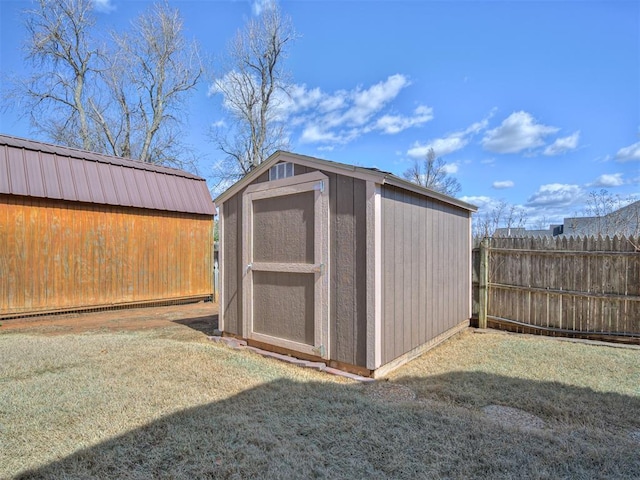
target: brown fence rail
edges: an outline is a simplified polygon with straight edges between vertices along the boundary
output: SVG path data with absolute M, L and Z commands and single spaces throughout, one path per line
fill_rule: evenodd
M 638 239 L 622 237 L 569 237 L 557 238 L 532 237 L 528 238 L 487 238 L 473 253 L 473 311 L 480 326 L 506 329 L 518 332 L 612 340 L 640 344 L 640 254 L 637 250 Z

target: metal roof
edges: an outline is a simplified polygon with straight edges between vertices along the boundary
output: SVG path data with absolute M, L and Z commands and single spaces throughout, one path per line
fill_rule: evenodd
M 179 212 L 211 215 L 215 214 L 215 207 L 204 179 L 188 172 L 127 159 L 33 141 L 0 134 L 0 194 L 7 194 L 111 205 Z
M 400 178 L 390 173 L 374 168 L 361 167 L 283 151 L 278 151 L 216 198 L 216 202 L 220 205 L 254 180 L 265 171 L 275 164 L 282 161 L 296 163 L 340 174 L 371 181 L 383 185 L 390 185 L 406 190 L 473 212 L 479 210 L 476 206 L 455 198 L 421 186 Z

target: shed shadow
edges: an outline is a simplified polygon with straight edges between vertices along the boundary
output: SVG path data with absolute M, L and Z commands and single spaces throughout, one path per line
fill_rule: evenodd
M 213 336 L 215 331 L 218 327 L 218 314 L 214 314 L 212 315 L 208 315 L 176 320 L 172 320 L 172 322 L 185 326 L 202 333 L 208 336 Z
M 602 393 L 555 383 L 527 381 L 477 372 L 458 372 L 426 378 L 402 377 L 395 381 L 367 384 L 303 383 L 280 379 L 242 392 L 232 397 L 175 413 L 40 468 L 19 474 L 18 479 L 60 478 L 447 478 L 639 478 L 640 472 L 639 441 L 624 434 L 615 412 L 628 411 L 623 418 L 630 428 L 640 429 L 640 398 L 611 393 Z M 537 411 L 549 425 L 544 429 L 511 428 L 496 424 L 482 412 L 479 404 L 507 402 L 505 392 L 511 392 L 510 402 Z M 385 389 L 384 385 L 403 385 L 417 392 L 414 400 L 404 400 L 371 394 L 372 389 Z M 557 401 L 570 402 L 577 414 L 560 419 L 543 409 Z M 465 396 L 463 384 L 470 384 L 473 389 L 485 386 L 486 396 Z M 599 429 L 584 423 L 585 419 L 605 414 L 597 421 L 612 427 Z M 432 390 L 434 382 L 442 387 L 439 393 Z

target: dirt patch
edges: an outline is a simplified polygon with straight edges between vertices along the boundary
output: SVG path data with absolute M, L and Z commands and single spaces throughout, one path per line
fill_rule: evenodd
M 0 333 L 23 332 L 31 332 L 46 335 L 54 335 L 80 333 L 95 331 L 131 331 L 171 327 L 177 324 L 183 325 L 208 335 L 212 335 L 218 324 L 218 304 L 209 302 L 201 302 L 191 304 L 170 306 L 124 309 L 96 312 L 42 316 L 1 321 Z

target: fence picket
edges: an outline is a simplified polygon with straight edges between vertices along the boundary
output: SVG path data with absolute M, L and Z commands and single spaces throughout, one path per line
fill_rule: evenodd
M 539 237 L 517 238 L 493 238 L 486 241 L 487 254 L 486 325 L 527 332 L 612 339 L 640 345 L 640 263 L 639 238 L 622 236 L 549 238 Z M 480 262 L 476 259 L 473 268 L 479 268 Z M 479 250 L 475 250 L 473 255 L 479 255 Z

